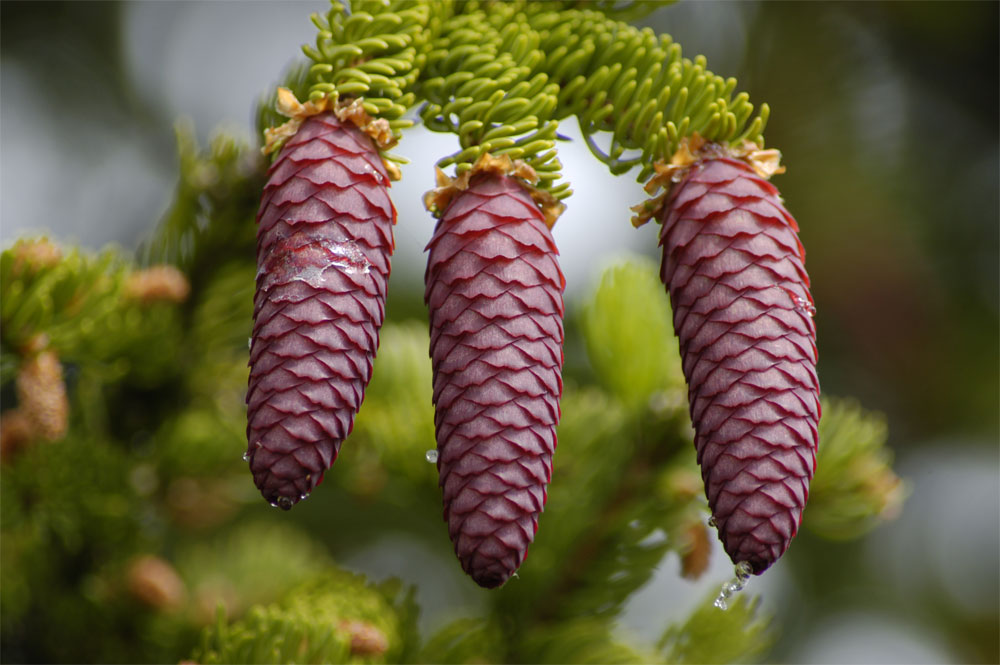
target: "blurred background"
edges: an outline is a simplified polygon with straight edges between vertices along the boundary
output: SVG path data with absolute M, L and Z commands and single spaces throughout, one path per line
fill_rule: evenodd
M 792 3 L 748 2 L 684 2 L 658 10 L 641 23 L 672 35 L 689 58 L 702 53 L 715 73 L 736 77 L 753 102 L 772 106 L 766 144 L 781 149 L 788 172 L 774 180 L 800 224 L 818 312 L 820 371 L 824 394 L 856 397 L 865 407 L 887 413 L 897 470 L 912 491 L 901 517 L 859 542 L 836 544 L 803 536 L 781 564 L 753 584 L 783 628 L 771 660 L 789 662 L 1000 662 L 1000 428 L 998 252 L 1000 241 L 998 110 L 998 4 L 976 2 Z M 4 248 L 22 235 L 47 232 L 56 240 L 97 249 L 111 242 L 133 249 L 150 233 L 171 199 L 177 178 L 174 121 L 189 117 L 202 141 L 220 127 L 252 140 L 253 108 L 316 33 L 307 14 L 324 10 L 324 2 L 5 2 L 0 8 L 0 232 Z M 627 175 L 613 179 L 589 153 L 569 121 L 560 155 L 575 192 L 555 230 L 567 276 L 569 309 L 594 287 L 599 267 L 626 251 L 656 256 L 655 225 L 631 229 L 626 208 L 643 200 L 642 188 Z M 391 311 L 417 311 L 422 290 L 423 248 L 434 226 L 419 197 L 432 184 L 433 162 L 456 147 L 456 141 L 414 127 L 394 151 L 411 159 L 393 193 L 399 215 Z M 657 575 L 631 599 L 622 620 L 625 628 L 651 641 L 664 621 L 732 573 L 717 551 L 711 571 L 696 583 L 679 579 L 677 558 L 664 558 Z M 390 539 L 346 562 L 378 577 L 411 565 L 408 575 L 426 574 L 441 562 L 401 560 Z M 446 588 L 436 602 L 454 600 Z

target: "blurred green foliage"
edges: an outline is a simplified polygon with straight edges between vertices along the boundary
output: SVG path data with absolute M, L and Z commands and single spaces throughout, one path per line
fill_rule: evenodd
M 908 491 L 907 486 L 892 470 L 892 451 L 886 445 L 888 429 L 884 416 L 863 410 L 854 400 L 826 400 L 822 401 L 824 414 L 819 427 L 821 444 L 817 458 L 817 473 L 810 486 L 809 516 L 805 523 L 813 531 L 829 539 L 848 539 L 857 538 L 883 521 L 899 514 Z
M 391 663 L 409 661 L 406 651 L 414 649 L 416 638 L 412 614 L 415 610 L 409 595 L 395 581 L 376 586 L 356 575 L 339 571 L 332 571 L 290 591 L 283 603 L 265 606 L 254 606 L 243 619 L 229 624 L 225 612 L 220 609 L 216 623 L 205 631 L 201 646 L 195 653 L 196 661 L 202 663 Z
M 583 326 L 587 343 L 588 355 L 603 387 L 613 394 L 620 396 L 630 409 L 645 408 L 650 398 L 675 404 L 685 398 L 686 387 L 680 367 L 680 358 L 675 344 L 670 343 L 674 337 L 669 304 L 664 295 L 665 290 L 651 262 L 635 259 L 631 262 L 615 266 L 605 272 L 591 303 L 583 311 Z M 664 343 L 648 344 L 649 339 L 663 340 Z
M 768 624 L 769 618 L 760 611 L 758 600 L 741 596 L 731 603 L 725 613 L 721 614 L 713 604 L 714 596 L 706 598 L 684 624 L 667 628 L 658 645 L 667 654 L 667 663 L 725 663 L 754 662 L 765 654 L 774 636 Z

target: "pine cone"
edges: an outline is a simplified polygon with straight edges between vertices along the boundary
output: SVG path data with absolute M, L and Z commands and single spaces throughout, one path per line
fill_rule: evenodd
M 545 502 L 560 410 L 563 327 L 563 276 L 557 261 L 557 249 L 540 212 L 524 188 L 508 176 L 480 174 L 448 206 L 429 244 L 425 299 L 429 306 L 439 475 L 443 494 L 444 516 L 462 568 L 480 585 L 491 589 L 504 583 L 523 562 Z
M 670 294 L 689 393 L 690 410 L 696 433 L 695 443 L 710 506 L 724 547 L 734 562 L 747 561 L 758 575 L 783 555 L 798 528 L 814 470 L 820 412 L 812 299 L 796 222 L 781 203 L 777 190 L 742 161 L 721 157 L 696 164 L 672 192 L 662 214 L 661 245 L 663 249 L 661 277 Z
M 342 440 L 350 433 L 369 380 L 383 318 L 396 212 L 388 196 L 388 174 L 371 139 L 351 124 L 342 124 L 332 113 L 310 117 L 286 144 L 270 169 L 258 216 L 258 269 L 248 395 L 248 458 L 256 485 L 268 501 L 286 509 L 309 494 L 335 460 Z

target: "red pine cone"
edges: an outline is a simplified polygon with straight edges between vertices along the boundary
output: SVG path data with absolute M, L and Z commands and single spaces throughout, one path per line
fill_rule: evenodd
M 447 207 L 429 244 L 425 299 L 429 307 L 440 484 L 443 490 L 444 517 L 463 569 L 481 586 L 491 588 L 502 585 L 523 562 L 545 502 L 560 413 L 564 277 L 558 265 L 556 245 L 540 211 L 522 186 L 510 177 L 480 174 Z
M 777 190 L 742 161 L 721 157 L 696 164 L 673 190 L 662 215 L 661 244 L 663 251 L 661 278 L 669 292 L 689 391 L 690 413 L 696 432 L 695 443 L 709 502 L 723 545 L 735 564 L 746 560 L 759 575 L 783 554 L 799 526 L 815 464 L 820 412 L 813 306 L 797 224 L 782 204 Z
M 384 312 L 396 213 L 388 195 L 389 176 L 371 139 L 354 126 L 329 113 L 309 118 L 286 144 L 270 169 L 258 215 L 258 269 L 248 395 L 248 458 L 256 485 L 269 502 L 287 509 L 309 494 L 335 460 L 342 440 L 350 433 L 371 374 Z

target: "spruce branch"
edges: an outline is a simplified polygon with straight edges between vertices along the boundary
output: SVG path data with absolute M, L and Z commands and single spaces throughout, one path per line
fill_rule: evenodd
M 371 118 L 386 118 L 395 134 L 412 123 L 403 117 L 409 107 L 424 101 L 420 114 L 428 129 L 456 134 L 461 150 L 439 161 L 439 167 L 455 166 L 456 177 L 470 170 L 484 153 L 524 161 L 538 174 L 537 187 L 559 200 L 570 195 L 567 183 L 560 183 L 555 147 L 558 120 L 575 114 L 590 148 L 617 175 L 640 165 L 640 182 L 652 175 L 655 163 L 672 156 L 683 138 L 696 132 L 708 140 L 739 144 L 745 141 L 759 142 L 768 111 L 765 104 L 756 118 L 745 92 L 734 96 L 736 79 L 723 79 L 707 70 L 704 58 L 686 59 L 669 36 L 638 29 L 617 19 L 649 12 L 654 4 L 605 2 L 579 9 L 579 3 L 443 3 L 410 3 L 355 0 L 349 7 L 335 1 L 325 16 L 312 17 L 319 31 L 315 45 L 302 48 L 314 63 L 308 73 L 310 100 L 356 98 Z M 611 131 L 611 144 L 607 154 L 598 147 L 595 133 Z M 294 82 L 302 88 L 301 69 Z
M 92 330 L 100 325 L 119 304 L 127 267 L 124 257 L 118 252 L 110 250 L 94 257 L 76 249 L 64 254 L 44 239 L 21 239 L 0 255 L 0 318 L 4 346 L 22 353 L 36 335 L 45 334 L 51 347 L 60 351 L 64 356 L 75 357 L 73 351 L 79 344 L 82 330 Z M 45 252 L 50 257 L 40 262 L 34 257 L 40 247 L 52 247 Z
M 177 370 L 175 358 L 181 336 L 179 331 L 181 299 L 186 298 L 186 280 L 170 268 L 162 267 L 157 274 L 135 269 L 128 257 L 119 250 L 109 249 L 99 254 L 74 250 L 63 253 L 34 269 L 22 258 L 26 248 L 44 241 L 21 240 L 0 255 L 0 338 L 5 358 L 20 357 L 18 364 L 33 353 L 33 340 L 45 339 L 44 346 L 58 354 L 61 362 L 79 365 L 79 381 L 86 383 L 90 375 L 99 382 L 116 381 L 128 376 L 147 385 L 167 373 Z M 161 349 L 154 357 L 146 357 L 149 348 Z
M 407 615 L 414 610 L 409 594 L 400 595 L 400 586 L 393 584 L 372 585 L 361 576 L 334 569 L 321 576 L 293 589 L 280 604 L 252 607 L 244 618 L 229 624 L 224 611 L 220 609 L 215 624 L 205 629 L 201 647 L 193 654 L 198 663 L 359 663 L 400 662 L 413 648 L 413 618 Z
M 911 488 L 892 471 L 893 452 L 887 445 L 888 430 L 884 415 L 862 409 L 856 401 L 847 399 L 823 399 L 823 415 L 819 425 L 819 445 L 817 457 L 817 473 L 811 485 L 809 508 L 804 517 L 804 525 L 822 537 L 834 540 L 856 539 L 883 522 L 897 517 Z
M 538 35 L 517 18 L 518 3 L 490 5 L 490 12 L 476 11 L 455 15 L 443 25 L 440 35 L 431 46 L 418 90 L 426 102 L 420 115 L 428 129 L 455 133 L 459 138 L 460 151 L 439 161 L 439 168 L 454 165 L 457 176 L 469 171 L 484 154 L 521 160 L 532 168 L 537 176 L 537 186 L 559 200 L 570 194 L 567 183 L 556 184 L 560 167 L 554 149 L 558 124 L 552 117 L 556 103 L 557 86 L 550 84 L 547 75 L 535 71 L 545 57 L 538 47 Z
M 566 9 L 584 9 L 597 10 L 616 20 L 625 21 L 635 21 L 643 18 L 660 8 L 673 4 L 677 0 L 560 0 L 561 6 Z
M 175 124 L 179 171 L 173 202 L 153 233 L 137 250 L 137 262 L 141 265 L 171 264 L 183 271 L 191 282 L 193 290 L 197 292 L 218 266 L 218 257 L 241 250 L 251 251 L 254 243 L 252 220 L 260 190 L 264 182 L 264 163 L 259 154 L 243 141 L 221 132 L 215 134 L 205 147 L 199 145 L 191 122 L 182 120 Z
M 364 464 L 362 459 L 348 461 L 356 471 L 341 480 L 359 496 L 372 496 L 389 478 L 406 478 L 420 486 L 436 476 L 435 467 L 427 462 L 424 453 L 434 440 L 434 411 L 432 405 L 432 368 L 428 353 L 429 339 L 426 325 L 409 322 L 404 324 L 389 323 L 382 328 L 380 350 L 373 367 L 373 378 L 367 390 L 364 405 L 358 416 L 352 437 L 356 444 L 350 454 L 375 458 L 375 465 Z
M 413 122 L 402 117 L 415 100 L 413 93 L 409 91 L 419 73 L 424 47 L 432 32 L 427 29 L 434 13 L 440 10 L 436 3 L 417 3 L 404 0 L 353 0 L 349 10 L 343 3 L 333 2 L 325 17 L 314 13 L 312 19 L 319 31 L 315 47 L 304 46 L 303 51 L 314 63 L 310 69 L 311 87 L 308 95 L 313 102 L 325 97 L 335 100 L 344 97 L 360 99 L 365 112 L 373 117 L 386 119 L 394 131 L 410 126 Z
M 545 663 L 571 663 L 600 665 L 646 663 L 660 662 L 655 654 L 627 642 L 616 634 L 614 623 L 607 617 L 579 617 L 561 622 L 555 625 L 537 625 L 524 636 L 523 642 L 515 647 L 520 662 Z
M 665 658 L 666 662 L 679 664 L 688 663 L 700 664 L 742 662 L 753 662 L 766 652 L 776 637 L 770 625 L 771 617 L 760 609 L 759 597 L 738 596 L 731 602 L 727 611 L 721 612 L 713 605 L 714 593 L 706 598 L 683 623 L 670 626 L 664 633 L 658 643 L 658 648 Z
M 762 143 L 762 132 L 770 109 L 765 105 L 752 121 L 753 108 L 746 93 L 735 95 L 736 79 L 720 77 L 707 70 L 705 57 L 699 56 L 692 60 L 681 57 L 681 48 L 667 35 L 658 35 L 648 28 L 641 30 L 599 12 L 583 10 L 549 11 L 542 10 L 530 17 L 530 24 L 541 34 L 541 50 L 547 54 L 544 69 L 560 87 L 558 118 L 576 115 L 591 151 L 617 175 L 640 165 L 638 180 L 644 183 L 653 172 L 653 164 L 674 154 L 682 138 L 696 132 L 707 139 L 736 145 L 746 141 Z M 612 132 L 610 147 L 606 153 L 597 146 L 594 137 L 600 131 Z

